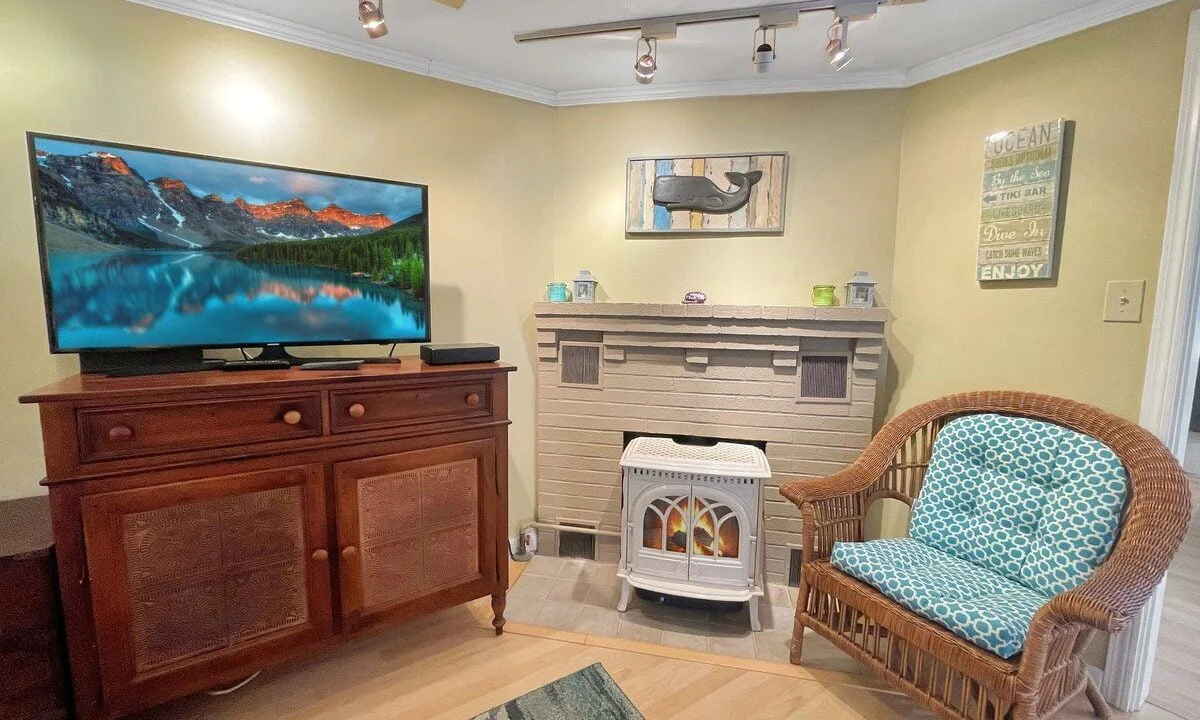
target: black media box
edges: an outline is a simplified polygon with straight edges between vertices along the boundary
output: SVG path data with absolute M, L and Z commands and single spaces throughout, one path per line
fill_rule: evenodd
M 447 344 L 431 345 L 427 344 L 420 347 L 421 359 L 426 363 L 432 365 L 441 365 L 492 362 L 498 361 L 500 356 L 500 350 L 498 346 L 487 344 Z

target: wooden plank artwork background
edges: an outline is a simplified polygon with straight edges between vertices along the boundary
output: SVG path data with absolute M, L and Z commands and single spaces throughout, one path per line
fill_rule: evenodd
M 756 155 L 644 159 L 633 159 L 628 162 L 627 207 L 627 233 L 728 232 L 782 232 L 786 189 L 786 153 Z M 731 171 L 745 173 L 760 170 L 763 174 L 761 181 L 752 187 L 747 204 L 733 213 L 704 213 L 696 211 L 667 211 L 665 207 L 655 205 L 653 201 L 654 178 L 662 176 L 704 176 L 723 192 L 734 192 L 736 188 L 724 174 Z

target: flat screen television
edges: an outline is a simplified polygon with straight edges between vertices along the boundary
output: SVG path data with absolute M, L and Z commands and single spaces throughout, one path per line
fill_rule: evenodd
M 249 162 L 85 139 L 29 133 L 28 142 L 51 352 L 59 353 L 105 353 L 169 349 L 427 342 L 430 337 L 428 226 L 428 191 L 424 185 Z

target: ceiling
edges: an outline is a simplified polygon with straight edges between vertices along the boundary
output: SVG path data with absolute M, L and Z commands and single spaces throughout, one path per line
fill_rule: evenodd
M 857 60 L 840 74 L 831 71 L 823 52 L 832 12 L 803 14 L 796 27 L 778 30 L 776 67 L 769 76 L 753 76 L 750 59 L 756 20 L 679 27 L 677 38 L 659 42 L 658 69 L 653 85 L 637 85 L 633 78 L 636 32 L 515 44 L 515 32 L 562 26 L 768 4 L 763 0 L 623 0 L 614 3 L 591 0 L 469 0 L 457 11 L 429 0 L 385 0 L 389 34 L 378 40 L 367 40 L 356 20 L 356 0 L 128 0 L 138 3 L 393 67 L 556 106 L 671 98 L 848 89 L 905 87 L 1164 3 L 1170 0 L 928 0 L 922 4 L 881 8 L 875 20 L 855 23 L 849 39 Z

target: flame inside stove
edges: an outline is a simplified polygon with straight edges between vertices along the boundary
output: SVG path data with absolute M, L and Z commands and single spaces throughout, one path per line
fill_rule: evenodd
M 694 556 L 738 558 L 740 539 L 740 525 L 738 519 L 727 506 L 695 497 L 690 504 L 685 501 L 682 506 L 686 508 L 686 515 L 676 506 L 670 506 L 666 513 L 665 548 L 663 544 L 663 519 L 653 508 L 647 508 L 643 522 L 644 547 L 686 554 L 689 549 Z

